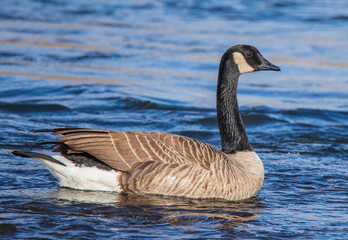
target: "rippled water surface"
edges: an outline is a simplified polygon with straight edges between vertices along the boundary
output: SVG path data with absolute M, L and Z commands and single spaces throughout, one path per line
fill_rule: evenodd
M 66 239 L 141 238 L 224 238 L 254 239 L 258 238 L 279 239 L 289 238 L 308 239 L 348 239 L 347 138 L 348 96 L 348 2 L 343 0 L 329 1 L 166 1 L 99 1 L 95 3 L 85 0 L 69 1 L 65 0 L 29 1 L 1 0 L 0 6 L 0 239 L 41 238 Z M 240 43 L 255 45 L 266 58 L 282 68 L 282 72 L 258 72 L 241 76 L 239 86 L 239 102 L 249 138 L 265 165 L 265 182 L 258 196 L 241 202 L 195 200 L 154 196 L 139 196 L 100 192 L 88 192 L 59 188 L 55 179 L 44 167 L 34 160 L 15 157 L 9 153 L 14 149 L 45 151 L 35 143 L 54 140 L 52 136 L 30 132 L 34 129 L 48 129 L 63 125 L 128 131 L 139 130 L 164 131 L 193 137 L 221 148 L 215 109 L 216 80 L 219 58 L 228 47 Z

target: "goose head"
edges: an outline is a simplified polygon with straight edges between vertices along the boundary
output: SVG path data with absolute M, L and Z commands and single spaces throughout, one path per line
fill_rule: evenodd
M 267 70 L 280 71 L 280 68 L 274 65 L 264 58 L 255 47 L 248 45 L 236 45 L 229 48 L 222 57 L 220 62 L 217 89 L 217 115 L 222 147 L 222 151 L 226 153 L 233 153 L 237 151 L 253 151 L 248 139 L 239 110 L 237 96 L 237 89 L 239 76 L 242 74 L 256 71 Z
M 264 58 L 256 48 L 252 46 L 248 45 L 235 45 L 228 49 L 223 56 L 221 60 L 226 63 L 228 62 L 231 63 L 237 67 L 239 74 L 242 74 L 256 71 L 267 70 L 280 71 L 279 67 L 274 65 Z

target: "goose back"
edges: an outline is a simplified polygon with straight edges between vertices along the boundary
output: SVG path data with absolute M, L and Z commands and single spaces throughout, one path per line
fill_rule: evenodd
M 209 169 L 212 161 L 214 161 L 214 156 L 218 156 L 222 158 L 226 159 L 226 154 L 206 143 L 191 138 L 173 134 L 158 132 L 142 131 L 132 132 L 112 131 L 91 129 L 69 128 L 59 128 L 53 130 L 54 134 L 60 134 L 64 135 L 55 141 L 61 144 L 54 150 L 63 154 L 80 153 L 86 153 L 92 156 L 113 168 L 120 171 L 129 171 L 135 163 L 142 162 L 152 161 L 160 163 L 176 163 L 182 165 L 188 164 L 198 166 L 202 168 Z

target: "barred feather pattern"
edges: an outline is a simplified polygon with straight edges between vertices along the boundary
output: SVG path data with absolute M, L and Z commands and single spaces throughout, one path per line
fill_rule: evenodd
M 217 198 L 231 200 L 238 200 L 247 198 L 257 194 L 263 184 L 264 174 L 262 162 L 254 151 L 242 151 L 231 154 L 225 154 L 212 146 L 194 139 L 178 135 L 158 132 L 132 132 L 110 131 L 91 129 L 65 128 L 54 129 L 54 134 L 64 135 L 56 140 L 60 144 L 56 150 L 64 154 L 75 153 L 86 153 L 93 156 L 107 165 L 122 172 L 119 176 L 119 188 L 126 192 L 180 196 L 194 198 Z

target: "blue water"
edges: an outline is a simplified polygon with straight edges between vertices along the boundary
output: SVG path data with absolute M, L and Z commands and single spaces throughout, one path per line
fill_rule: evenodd
M 184 239 L 205 238 L 258 239 L 348 239 L 348 153 L 347 149 L 348 137 L 348 2 L 343 0 L 331 1 L 162 1 L 99 1 L 95 3 L 85 0 L 70 1 L 58 0 L 43 1 L 33 0 L 24 1 L 2 0 L 0 4 L 0 239 L 45 238 L 49 239 L 160 238 Z M 190 136 L 220 148 L 215 108 L 216 80 L 219 60 L 226 48 L 239 43 L 255 45 L 268 60 L 281 67 L 282 72 L 260 72 L 243 75 L 240 79 L 238 96 L 242 114 L 251 143 L 264 162 L 266 178 L 262 189 L 256 197 L 240 202 L 211 201 L 151 196 L 124 195 L 115 193 L 89 192 L 59 188 L 55 179 L 44 167 L 34 160 L 15 157 L 9 153 L 14 149 L 48 152 L 36 143 L 54 140 L 54 136 L 29 132 L 32 130 L 68 126 L 130 131 L 137 130 L 163 131 Z

